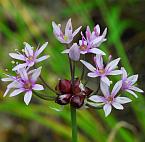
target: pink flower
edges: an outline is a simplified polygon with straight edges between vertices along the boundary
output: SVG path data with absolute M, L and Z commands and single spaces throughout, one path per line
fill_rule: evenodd
M 88 73 L 88 76 L 93 78 L 98 77 L 102 78 L 101 79 L 101 81 L 105 82 L 109 87 L 110 85 L 110 81 L 107 76 L 112 75 L 117 75 L 122 74 L 122 71 L 120 70 L 115 70 L 115 69 L 117 66 L 120 60 L 120 58 L 118 58 L 114 60 L 113 60 L 110 62 L 104 67 L 103 60 L 102 56 L 100 55 L 96 55 L 96 57 L 94 59 L 96 66 L 96 67 L 93 66 L 89 63 L 85 61 L 81 60 L 80 61 L 92 72 Z
M 24 43 L 25 45 L 24 54 L 20 53 L 9 53 L 10 56 L 15 59 L 19 60 L 24 61 L 24 63 L 16 65 L 12 70 L 15 71 L 15 70 L 19 70 L 21 68 L 27 67 L 31 67 L 36 63 L 40 62 L 47 59 L 49 56 L 47 55 L 43 56 L 38 58 L 38 57 L 43 51 L 46 47 L 48 43 L 47 41 L 46 43 L 41 46 L 41 47 L 36 49 L 36 51 L 34 51 L 32 45 L 31 47 L 28 43 Z
M 54 22 L 52 22 L 53 30 L 53 32 L 56 38 L 62 43 L 66 43 L 67 44 L 71 43 L 76 34 L 80 31 L 81 27 L 81 26 L 73 32 L 72 23 L 71 24 L 71 19 L 69 19 L 66 25 L 65 30 L 65 34 L 63 33 L 61 29 L 61 25 L 60 24 L 58 25 Z
M 102 35 L 100 35 L 100 29 L 99 25 L 97 25 L 94 27 L 94 31 L 92 33 L 89 26 L 87 26 L 86 33 L 86 39 L 82 33 L 82 40 L 79 41 L 79 43 L 82 54 L 85 54 L 89 52 L 90 53 L 98 54 L 99 48 L 98 51 L 96 47 L 99 47 L 101 44 L 102 43 L 107 40 L 106 39 L 105 37 L 107 33 L 107 28 L 104 29 L 106 30 L 104 30 Z
M 67 53 L 71 59 L 76 61 L 79 60 L 80 56 L 80 54 L 84 54 L 91 53 L 99 55 L 106 55 L 103 51 L 97 48 L 98 47 L 99 47 L 102 42 L 106 41 L 105 37 L 107 33 L 107 29 L 106 27 L 102 35 L 100 35 L 100 29 L 99 25 L 96 25 L 93 32 L 91 33 L 89 26 L 87 26 L 86 33 L 86 39 L 82 33 L 81 32 L 82 36 L 82 40 L 79 40 L 79 47 L 77 43 L 75 43 L 69 48 L 71 49 L 67 49 L 62 52 L 63 53 Z
M 123 73 L 122 76 L 122 90 L 125 91 L 129 92 L 131 94 L 137 98 L 138 97 L 134 92 L 134 91 L 138 92 L 143 93 L 143 90 L 142 90 L 134 85 L 137 81 L 138 77 L 138 75 L 133 75 L 129 77 L 128 76 L 126 71 L 125 68 L 122 67 L 121 69 Z
M 28 72 L 27 71 L 25 68 L 21 68 L 19 71 L 19 79 L 9 80 L 8 79 L 7 81 L 11 81 L 13 82 L 8 85 L 4 95 L 5 96 L 7 95 L 9 91 L 13 89 L 13 92 L 10 93 L 10 97 L 16 96 L 17 95 L 23 92 L 25 93 L 24 98 L 24 102 L 28 105 L 32 97 L 32 91 L 35 90 L 44 90 L 43 86 L 39 84 L 36 84 L 36 82 L 41 72 L 41 67 L 38 68 L 33 70 L 32 70 Z M 3 81 L 6 81 L 6 80 L 6 79 L 3 79 Z
M 95 48 L 90 49 L 86 49 L 82 50 L 81 48 L 83 47 L 79 46 L 78 45 L 77 43 L 73 43 L 73 45 L 69 48 L 71 49 L 66 49 L 61 53 L 65 53 L 69 54 L 69 56 L 72 60 L 77 61 L 80 59 L 80 54 L 92 53 L 100 55 L 106 55 L 104 52 L 99 49 Z
M 106 118 L 111 112 L 112 108 L 112 106 L 117 109 L 119 110 L 123 110 L 124 107 L 121 105 L 123 104 L 131 102 L 131 100 L 129 98 L 125 97 L 120 97 L 116 96 L 119 91 L 120 90 L 122 86 L 122 82 L 120 81 L 118 81 L 114 86 L 111 93 L 110 94 L 109 88 L 110 87 L 103 82 L 101 82 L 101 86 L 100 84 L 101 90 L 104 96 L 102 96 L 94 95 L 89 98 L 90 100 L 95 102 L 98 103 L 104 103 L 104 105 L 103 109 L 105 113 Z

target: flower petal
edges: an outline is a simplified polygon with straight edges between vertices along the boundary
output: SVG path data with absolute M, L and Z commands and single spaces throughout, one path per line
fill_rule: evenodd
M 115 96 L 119 91 L 121 89 L 122 85 L 122 80 L 120 81 L 118 81 L 114 86 L 112 90 L 111 95 Z
M 15 59 L 21 60 L 24 61 L 25 59 L 25 57 L 21 54 L 13 53 L 9 53 L 9 56 Z
M 69 56 L 72 60 L 77 61 L 80 59 L 80 50 L 78 45 L 76 44 L 78 43 L 74 43 L 71 47 L 69 51 Z
M 19 64 L 12 69 L 12 71 L 14 71 L 18 70 L 27 66 L 27 63 L 22 63 L 24 64 Z
M 81 25 L 80 27 L 76 29 L 73 33 L 73 37 L 79 32 L 82 27 Z
M 33 56 L 33 50 L 31 46 L 32 45 L 27 44 L 29 43 L 24 42 L 25 46 L 25 54 L 28 56 L 26 57 Z
M 109 86 L 110 86 L 110 81 L 106 76 L 102 76 L 101 79 L 101 81 L 105 83 Z
M 90 40 L 91 36 L 91 31 L 89 26 L 87 26 L 86 31 L 86 36 L 87 40 Z
M 48 44 L 48 42 L 45 42 L 35 53 L 35 55 L 36 57 L 41 54 Z
M 106 68 L 104 69 L 107 69 L 105 70 L 109 72 L 115 69 L 117 66 L 120 60 L 120 58 L 118 58 L 114 60 L 107 64 Z
M 6 78 L 2 78 L 1 80 L 4 82 L 13 81 L 14 79 L 10 77 Z
M 32 78 L 31 79 L 35 82 L 38 78 L 40 75 L 42 67 L 40 67 L 35 70 L 34 71 L 32 75 Z
M 104 96 L 109 96 L 110 95 L 109 86 L 105 83 L 101 81 L 100 84 L 100 88 Z
M 96 65 L 99 69 L 103 69 L 104 68 L 102 55 L 96 55 L 96 57 L 94 57 L 94 59 L 96 63 Z
M 65 31 L 65 35 L 70 35 L 68 34 L 72 33 L 72 27 L 71 18 L 70 18 L 67 23 L 66 26 Z
M 107 28 L 105 28 L 102 34 L 102 36 L 104 39 L 107 33 Z
M 110 72 L 106 75 L 117 75 L 122 74 L 122 71 L 120 70 L 114 70 Z
M 100 34 L 100 26 L 98 24 L 94 27 L 94 31 L 98 37 Z
M 123 110 L 124 107 L 119 103 L 114 101 L 112 104 L 114 108 L 121 110 Z
M 19 88 L 23 86 L 19 83 L 20 82 L 14 81 L 12 82 L 6 87 L 10 89 L 11 88 Z
M 45 60 L 51 56 L 48 55 L 46 55 L 41 57 L 37 59 L 36 58 L 36 63 L 40 62 L 44 60 Z
M 110 104 L 105 104 L 103 108 L 103 109 L 105 113 L 105 117 L 107 117 L 111 112 L 112 108 Z
M 21 89 L 17 89 L 13 91 L 10 95 L 10 97 L 16 96 L 17 95 L 25 91 Z
M 115 100 L 115 102 L 122 104 L 128 103 L 132 101 L 132 100 L 126 97 L 116 97 Z
M 60 35 L 62 32 L 60 28 L 60 26 L 58 26 L 54 21 L 52 22 L 53 32 L 56 37 L 60 36 Z
M 35 84 L 32 89 L 35 90 L 44 90 L 44 87 L 43 86 L 39 84 Z
M 89 70 L 93 72 L 96 71 L 96 68 L 94 67 L 89 63 L 83 60 L 80 60 Z
M 65 49 L 65 50 L 60 53 L 64 53 L 62 54 L 67 53 L 68 54 L 70 50 L 71 49 Z
M 92 42 L 92 47 L 99 47 L 100 46 L 103 41 L 104 43 L 104 37 L 103 36 L 99 36 L 95 38 Z
M 142 93 L 145 92 L 139 88 L 135 86 L 132 86 L 128 88 L 134 91 L 136 91 Z
M 97 73 L 95 72 L 91 72 L 87 74 L 89 75 L 88 76 L 93 78 L 98 77 Z
M 10 90 L 11 89 L 7 88 L 3 96 L 4 97 L 7 95 Z
M 25 93 L 24 97 L 24 101 L 26 104 L 27 106 L 31 100 L 32 96 L 32 91 L 29 91 Z
M 89 97 L 89 100 L 99 103 L 100 102 L 105 102 L 105 98 L 101 96 L 96 95 L 92 95 L 94 96 Z
M 122 79 L 126 79 L 127 77 L 127 72 L 124 67 L 121 67 L 122 73 Z
M 126 89 L 128 90 L 124 90 L 131 94 L 135 97 L 138 98 L 138 97 L 132 90 Z
M 131 83 L 129 84 L 132 85 L 137 82 L 138 76 L 139 75 L 133 75 L 129 77 L 128 76 L 127 81 Z
M 93 53 L 99 55 L 106 55 L 103 51 L 97 48 L 92 48 L 91 50 L 90 48 L 88 52 Z
M 21 77 L 21 79 L 25 81 L 26 80 L 28 80 L 28 76 L 27 72 L 25 68 L 23 68 L 19 70 L 19 73 Z

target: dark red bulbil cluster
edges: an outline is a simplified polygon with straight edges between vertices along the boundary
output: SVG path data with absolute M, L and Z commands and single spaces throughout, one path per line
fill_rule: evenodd
M 83 106 L 85 98 L 89 97 L 92 92 L 93 92 L 90 88 L 86 87 L 80 87 L 81 83 L 79 79 L 78 78 L 74 80 L 73 86 L 70 80 L 65 80 L 67 79 L 61 80 L 59 80 L 59 82 L 56 87 L 56 92 L 57 90 L 59 94 L 58 95 L 56 99 L 56 103 L 60 104 L 61 105 L 65 105 L 70 103 L 70 104 L 76 108 L 79 108 Z

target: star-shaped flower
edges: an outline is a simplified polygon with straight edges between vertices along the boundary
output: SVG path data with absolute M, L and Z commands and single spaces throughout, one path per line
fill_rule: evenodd
M 93 66 L 89 63 L 85 61 L 81 60 L 80 61 L 92 72 L 88 73 L 88 76 L 93 78 L 98 77 L 102 78 L 101 79 L 101 81 L 105 82 L 109 87 L 110 85 L 110 81 L 107 76 L 112 75 L 117 75 L 122 74 L 122 71 L 120 70 L 116 70 L 116 68 L 120 60 L 120 58 L 116 58 L 118 59 L 113 60 L 110 62 L 104 67 L 103 60 L 103 59 L 101 55 L 96 55 L 96 57 L 94 59 L 96 67 Z
M 19 70 L 21 68 L 27 67 L 31 67 L 36 63 L 40 62 L 47 59 L 49 56 L 50 55 L 45 55 L 41 57 L 38 58 L 38 57 L 43 51 L 46 47 L 48 43 L 49 42 L 47 42 L 41 46 L 42 47 L 36 49 L 36 51 L 34 51 L 32 46 L 31 46 L 27 43 L 26 42 L 24 43 L 25 45 L 24 53 L 18 53 L 20 52 L 16 53 L 9 53 L 10 56 L 15 59 L 23 61 L 24 63 L 16 65 L 12 70 L 14 70 L 12 71 Z
M 5 97 L 11 89 L 12 90 L 14 91 L 10 93 L 10 97 L 15 96 L 23 92 L 25 93 L 24 98 L 24 102 L 28 105 L 32 97 L 32 91 L 35 90 L 44 90 L 43 86 L 39 84 L 36 84 L 36 82 L 41 72 L 41 67 L 40 66 L 39 68 L 32 70 L 28 72 L 25 68 L 21 68 L 19 71 L 19 77 L 18 79 L 10 80 L 7 79 L 7 81 L 11 81 L 13 82 L 8 85 L 4 95 Z M 6 81 L 6 79 L 3 79 L 3 81 Z
M 71 19 L 69 19 L 66 25 L 65 29 L 65 33 L 63 33 L 61 29 L 61 25 L 59 24 L 57 25 L 53 20 L 52 24 L 53 28 L 53 32 L 56 38 L 62 43 L 68 44 L 71 43 L 76 34 L 80 31 L 81 27 L 81 26 L 73 32 L 72 23 L 71 24 Z
M 138 97 L 135 93 L 134 91 L 138 92 L 143 93 L 144 91 L 134 85 L 137 81 L 138 77 L 137 73 L 136 75 L 133 75 L 129 77 L 128 76 L 126 71 L 125 68 L 122 67 L 121 69 L 123 73 L 122 76 L 122 90 L 125 91 L 129 92 L 131 94 L 137 98 Z
M 110 94 L 109 87 L 108 85 L 105 84 L 107 83 L 101 82 L 100 88 L 101 86 L 101 90 L 104 96 L 102 96 L 94 95 L 89 98 L 90 100 L 95 102 L 98 103 L 104 103 L 104 105 L 103 109 L 105 113 L 106 118 L 111 112 L 112 108 L 112 106 L 117 109 L 119 110 L 123 110 L 124 107 L 121 105 L 123 104 L 131 102 L 131 100 L 129 98 L 125 97 L 123 97 L 117 96 L 117 94 L 121 88 L 122 86 L 122 82 L 120 81 L 118 81 L 114 86 Z

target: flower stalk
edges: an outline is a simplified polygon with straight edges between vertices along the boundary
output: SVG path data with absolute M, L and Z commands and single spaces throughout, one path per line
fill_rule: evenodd
M 72 142 L 77 142 L 77 122 L 76 109 L 72 106 L 70 105 L 71 114 L 71 118 L 72 130 Z

